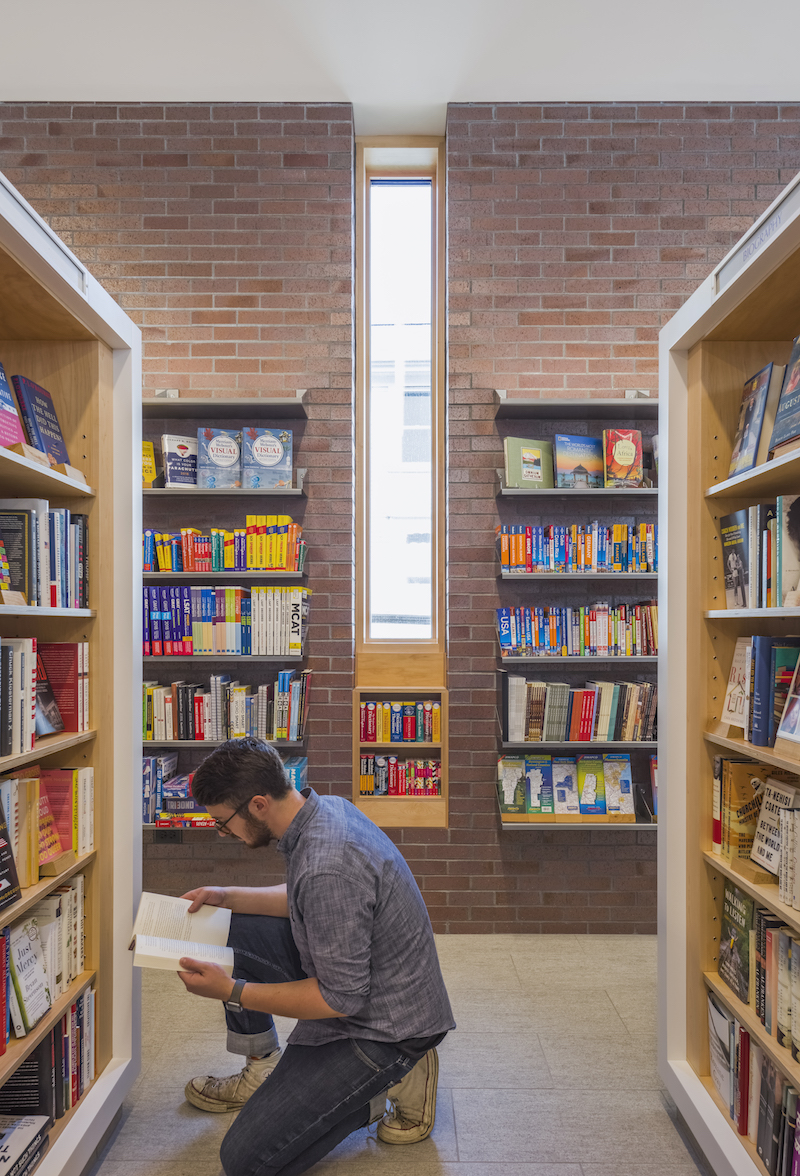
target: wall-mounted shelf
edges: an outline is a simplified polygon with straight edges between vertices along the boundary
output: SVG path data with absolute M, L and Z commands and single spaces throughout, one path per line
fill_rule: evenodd
M 518 656 L 500 657 L 501 665 L 527 665 L 532 666 L 540 664 L 548 665 L 557 664 L 566 667 L 571 666 L 582 667 L 602 663 L 612 663 L 616 665 L 649 663 L 656 666 L 658 659 L 658 655 L 612 656 L 584 656 L 578 655 L 570 656 L 548 655 L 539 656 Z
M 581 832 L 591 829 L 618 832 L 636 832 L 644 830 L 656 833 L 657 823 L 639 821 L 627 822 L 616 820 L 609 820 L 605 822 L 594 821 L 590 818 L 566 822 L 557 821 L 543 822 L 534 818 L 530 820 L 511 822 L 501 819 L 501 829 L 509 831 L 542 832 Z
M 555 488 L 531 489 L 505 486 L 505 472 L 501 469 L 497 469 L 497 495 L 504 497 L 539 498 L 546 497 L 564 499 L 596 499 L 600 501 L 611 499 L 642 498 L 658 498 L 658 487 L 600 488 L 589 489 Z
M 654 420 L 658 418 L 659 402 L 657 398 L 605 398 L 601 397 L 548 399 L 516 396 L 504 390 L 495 390 L 495 418 L 500 419 L 539 418 L 544 419 L 588 420 L 623 419 L 640 420 Z
M 308 417 L 304 399 L 306 390 L 298 390 L 295 396 L 271 397 L 189 397 L 167 398 L 145 397 L 142 401 L 142 416 L 147 419 L 177 419 L 200 418 L 210 420 L 225 419 L 246 421 L 250 419 L 302 419 Z
M 230 654 L 217 652 L 210 654 L 171 655 L 162 656 L 144 655 L 142 661 L 150 663 L 164 663 L 177 662 L 188 663 L 192 661 L 235 661 L 248 663 L 269 662 L 275 663 L 284 662 L 300 662 L 305 654 L 263 655 L 252 655 Z
M 142 745 L 144 749 L 161 747 L 180 748 L 205 747 L 209 748 L 221 745 L 228 740 L 176 740 L 158 739 L 150 740 L 142 739 Z M 304 747 L 304 740 L 297 741 L 279 740 L 265 740 L 269 744 L 277 748 L 300 749 Z
M 303 572 L 267 569 L 258 571 L 251 570 L 243 571 L 227 570 L 223 571 L 155 572 L 143 572 L 143 582 L 148 583 L 155 583 L 173 581 L 204 581 L 208 580 L 219 581 L 228 580 L 232 581 L 243 580 L 282 580 L 297 581 L 307 577 L 308 573 L 305 569 Z
M 199 497 L 222 498 L 228 497 L 261 498 L 274 498 L 301 497 L 305 495 L 304 480 L 307 472 L 306 468 L 296 467 L 294 471 L 295 486 L 290 487 L 266 488 L 233 488 L 213 489 L 195 486 L 175 486 L 160 488 L 148 488 L 141 490 L 144 497 L 152 497 L 163 500 L 180 497 Z
M 528 582 L 538 580 L 569 579 L 579 581 L 600 580 L 606 582 L 649 579 L 658 581 L 658 573 L 642 572 L 598 572 L 594 571 L 582 572 L 506 572 L 498 572 L 498 577 L 504 580 Z
M 657 741 L 561 741 L 535 742 L 531 741 L 519 742 L 504 742 L 500 743 L 503 750 L 532 750 L 536 748 L 565 750 L 566 749 L 575 749 L 650 750 L 658 747 Z

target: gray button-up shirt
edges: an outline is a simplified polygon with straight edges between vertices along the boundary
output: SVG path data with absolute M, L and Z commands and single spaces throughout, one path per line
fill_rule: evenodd
M 346 1017 L 299 1021 L 288 1040 L 291 1044 L 314 1045 L 351 1036 L 393 1042 L 436 1035 L 455 1027 L 441 972 L 430 922 L 422 897 L 406 862 L 387 836 L 351 803 L 335 796 L 318 796 L 311 788 L 302 790 L 306 801 L 277 845 L 287 863 L 287 892 L 293 937 L 306 975 L 317 978 L 322 996 L 331 1007 Z

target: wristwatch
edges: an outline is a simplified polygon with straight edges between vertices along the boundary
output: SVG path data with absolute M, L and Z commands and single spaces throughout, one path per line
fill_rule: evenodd
M 230 997 L 225 1003 L 225 1007 L 228 1011 L 235 1012 L 240 1012 L 244 1011 L 241 1002 L 241 998 L 246 982 L 243 978 L 235 981 Z

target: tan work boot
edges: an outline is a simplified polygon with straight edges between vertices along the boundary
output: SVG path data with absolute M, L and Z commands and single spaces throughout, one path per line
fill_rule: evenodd
M 434 1126 L 438 1077 L 438 1056 L 435 1048 L 428 1051 L 406 1075 L 402 1081 L 389 1089 L 386 1096 L 392 1107 L 377 1126 L 377 1138 L 387 1144 L 413 1144 L 423 1140 L 429 1136 Z
M 239 1110 L 252 1094 L 256 1091 L 278 1064 L 282 1052 L 280 1048 L 262 1058 L 248 1058 L 246 1064 L 239 1073 L 225 1078 L 216 1078 L 212 1076 L 195 1077 L 185 1086 L 185 1096 L 190 1103 L 199 1109 L 212 1112 L 225 1112 Z

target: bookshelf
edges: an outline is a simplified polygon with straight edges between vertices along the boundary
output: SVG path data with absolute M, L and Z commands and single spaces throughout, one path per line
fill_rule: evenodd
M 445 688 L 431 688 L 409 685 L 393 687 L 359 687 L 353 691 L 353 803 L 379 827 L 416 827 L 447 828 L 449 796 L 449 751 L 448 693 Z M 433 742 L 404 741 L 400 742 L 361 741 L 361 703 L 369 701 L 379 702 L 388 701 L 414 702 L 425 700 L 437 701 L 440 706 L 441 739 Z M 437 796 L 362 796 L 359 788 L 361 756 L 370 754 L 389 756 L 396 755 L 400 761 L 415 759 L 439 760 L 441 764 L 441 794 Z
M 22 372 L 51 392 L 73 467 L 86 477 L 84 482 L 0 448 L 0 492 L 5 497 L 39 497 L 89 516 L 89 610 L 0 607 L 0 635 L 89 642 L 91 731 L 55 734 L 38 740 L 32 752 L 0 758 L 0 775 L 29 763 L 50 767 L 93 766 L 95 779 L 95 849 L 56 876 L 43 878 L 0 916 L 0 926 L 16 922 L 33 904 L 79 871 L 86 876 L 85 935 L 86 969 L 26 1038 L 11 1041 L 0 1062 L 0 1084 L 6 1081 L 87 985 L 97 985 L 96 1080 L 70 1113 L 52 1128 L 50 1149 L 37 1171 L 42 1176 L 81 1172 L 90 1163 L 138 1074 L 140 1063 L 139 977 L 134 977 L 127 948 L 133 914 L 141 885 L 141 837 L 139 827 L 137 716 L 139 693 L 138 574 L 130 537 L 140 531 L 139 474 L 133 455 L 140 443 L 141 332 L 16 191 L 0 175 L 0 359 L 9 375 Z
M 709 990 L 735 1014 L 795 1087 L 800 1081 L 800 1068 L 717 975 L 719 929 L 725 878 L 798 930 L 800 914 L 779 901 L 777 885 L 759 883 L 745 864 L 735 868 L 711 852 L 711 800 L 714 756 L 725 753 L 800 774 L 800 758 L 753 745 L 719 720 L 736 636 L 754 634 L 779 635 L 797 632 L 798 609 L 725 610 L 718 521 L 723 515 L 793 490 L 800 472 L 800 455 L 794 453 L 730 479 L 727 474 L 744 382 L 770 360 L 785 363 L 800 326 L 800 176 L 779 197 L 663 329 L 660 336 L 660 396 L 665 409 L 662 423 L 661 586 L 666 605 L 662 628 L 661 713 L 663 790 L 659 824 L 659 1070 L 673 1100 L 717 1176 L 763 1176 L 766 1170 L 751 1145 L 738 1134 L 710 1079 L 707 1004 Z
M 642 431 L 645 453 L 658 426 L 659 401 L 655 398 L 537 398 L 510 396 L 503 390 L 495 390 L 494 411 L 500 436 L 527 436 L 551 441 L 556 433 L 602 436 L 603 428 L 634 427 Z M 657 522 L 658 487 L 577 489 L 569 488 L 527 489 L 506 487 L 504 469 L 496 469 L 496 489 L 500 523 L 534 525 L 601 522 Z M 557 604 L 576 608 L 601 598 L 615 604 L 631 604 L 656 595 L 658 572 L 505 572 L 497 562 L 499 604 L 503 607 Z M 498 649 L 498 684 L 501 670 L 528 677 L 567 682 L 575 688 L 600 674 L 604 680 L 654 682 L 658 663 L 657 655 L 617 656 L 500 656 Z M 514 756 L 545 754 L 568 756 L 590 753 L 630 752 L 634 783 L 650 781 L 649 756 L 658 750 L 656 741 L 512 742 L 502 740 L 502 691 L 498 685 L 498 753 Z M 510 820 L 497 806 L 501 830 L 622 829 L 655 828 L 651 822 L 593 821 L 591 816 L 561 824 L 533 816 L 523 821 Z
M 174 398 L 147 396 L 141 402 L 143 440 L 152 441 L 157 455 L 160 451 L 160 435 L 167 433 L 194 436 L 200 426 L 241 430 L 247 424 L 292 431 L 293 486 L 273 489 L 182 487 L 142 489 L 143 526 L 158 531 L 179 531 L 182 526 L 195 526 L 202 529 L 244 527 L 246 514 L 289 514 L 295 522 L 302 524 L 305 506 L 305 468 L 297 464 L 307 414 L 304 389 L 291 396 L 181 396 Z M 203 654 L 156 656 L 139 654 L 146 680 L 165 686 L 177 678 L 200 681 L 207 691 L 210 676 L 221 671 L 257 692 L 258 686 L 273 682 L 279 669 L 296 667 L 298 671 L 307 663 L 305 647 L 302 654 L 272 655 Z M 307 567 L 301 572 L 274 570 L 156 572 L 143 574 L 144 584 L 239 585 L 245 587 L 304 584 L 308 577 Z M 220 740 L 141 740 L 142 756 L 156 755 L 166 751 L 178 751 L 178 773 L 192 772 Z M 303 754 L 306 741 L 268 740 L 273 746 L 289 755 Z M 184 825 L 180 834 L 194 831 Z

